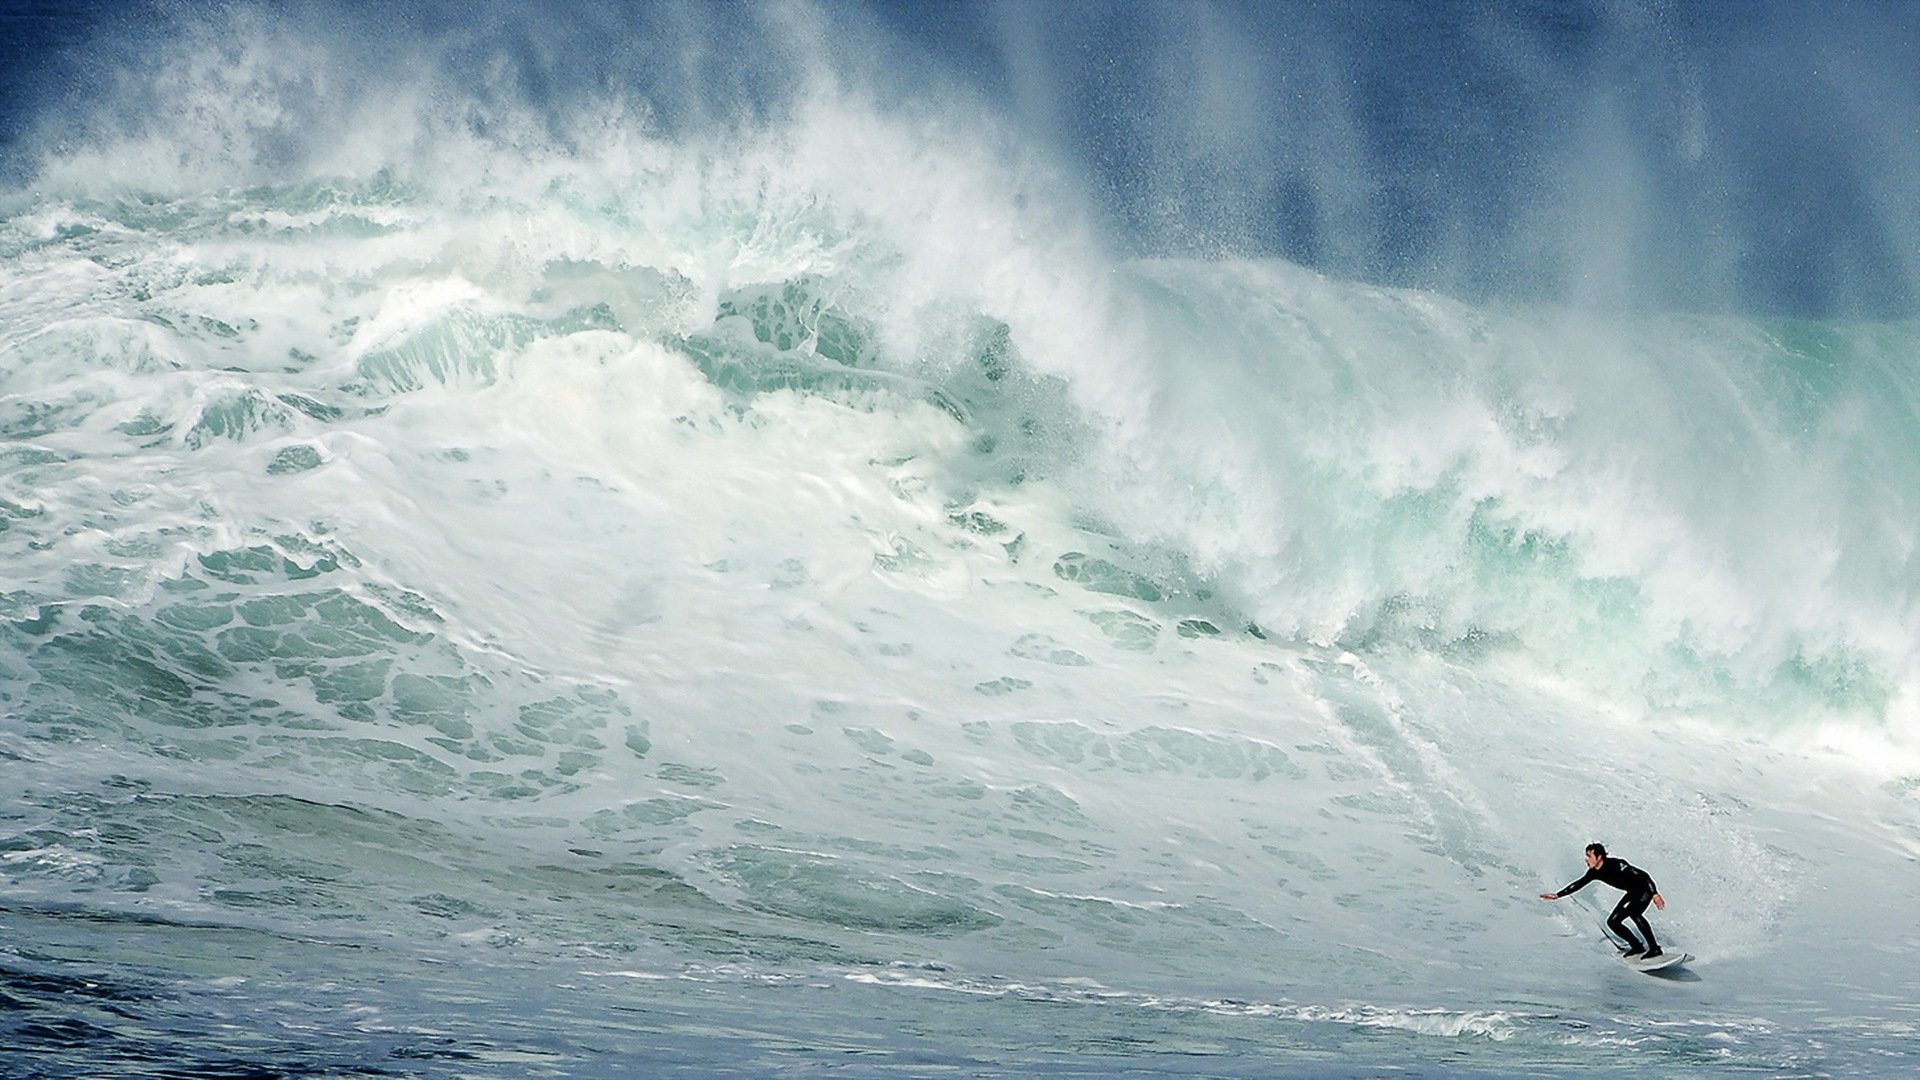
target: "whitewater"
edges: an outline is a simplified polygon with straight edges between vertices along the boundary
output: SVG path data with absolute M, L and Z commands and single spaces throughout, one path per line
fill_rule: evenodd
M 152 114 L 51 143 L 0 196 L 0 1064 L 6 1076 L 1311 1075 L 1620 1071 L 1899 1075 L 1920 1064 L 1920 322 L 1590 307 L 1375 283 L 1272 257 L 1139 252 L 1114 243 L 1070 167 L 970 98 L 893 101 L 816 70 L 781 108 L 687 121 L 613 93 L 576 104 L 563 125 L 510 95 L 450 103 L 445 81 L 330 85 L 322 43 L 249 19 L 181 42 L 140 80 Z M 1669 904 L 1654 926 L 1697 960 L 1670 979 L 1627 971 L 1599 937 L 1606 889 L 1547 905 L 1596 839 L 1654 873 Z

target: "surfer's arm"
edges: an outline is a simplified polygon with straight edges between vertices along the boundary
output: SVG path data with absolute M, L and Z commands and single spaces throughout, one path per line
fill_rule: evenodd
M 1644 883 L 1644 890 L 1653 894 L 1653 903 L 1656 908 L 1663 910 L 1665 906 L 1665 901 L 1652 877 L 1644 872 L 1639 871 Z
M 1540 894 L 1542 899 L 1556 900 L 1564 896 L 1577 891 L 1583 888 L 1596 877 L 1595 871 L 1590 870 L 1586 875 L 1555 893 L 1546 893 Z

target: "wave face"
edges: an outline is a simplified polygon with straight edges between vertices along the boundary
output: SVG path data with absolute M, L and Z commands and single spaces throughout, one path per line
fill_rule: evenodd
M 1598 313 L 1565 303 L 1467 301 L 1264 258 L 1119 254 L 1072 164 L 955 82 L 899 103 L 850 75 L 832 20 L 802 7 L 759 14 L 747 39 L 800 41 L 711 112 L 700 74 L 680 98 L 527 91 L 524 71 L 448 96 L 484 59 L 450 44 L 417 81 L 354 74 L 314 26 L 197 28 L 168 45 L 138 122 L 96 112 L 88 135 L 40 156 L 0 218 L 0 906 L 7 1038 L 46 1073 L 198 1067 L 484 1075 L 638 1062 L 662 1073 L 954 1067 L 1011 1074 L 1112 1068 L 1223 1073 L 1441 1062 L 1497 1073 L 1600 1066 L 1896 1071 L 1910 1066 L 1920 794 L 1920 323 L 1755 314 Z M 1607 964 L 1583 900 L 1542 905 L 1595 837 L 1655 872 L 1670 903 L 1656 927 L 1697 957 L 1694 982 L 1653 983 Z M 677 41 L 732 40 L 688 12 Z

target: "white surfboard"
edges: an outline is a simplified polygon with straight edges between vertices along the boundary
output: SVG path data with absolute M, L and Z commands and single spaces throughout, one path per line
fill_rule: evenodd
M 1643 972 L 1651 972 L 1665 970 L 1686 963 L 1694 958 L 1689 954 L 1675 949 L 1664 949 L 1661 955 L 1650 958 L 1640 955 L 1628 956 L 1623 954 L 1620 958 L 1627 966 Z

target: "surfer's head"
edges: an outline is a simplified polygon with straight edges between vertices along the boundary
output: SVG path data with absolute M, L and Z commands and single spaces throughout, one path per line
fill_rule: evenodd
M 1588 844 L 1585 850 L 1588 867 L 1597 869 L 1606 857 L 1606 850 L 1603 844 L 1597 843 Z

